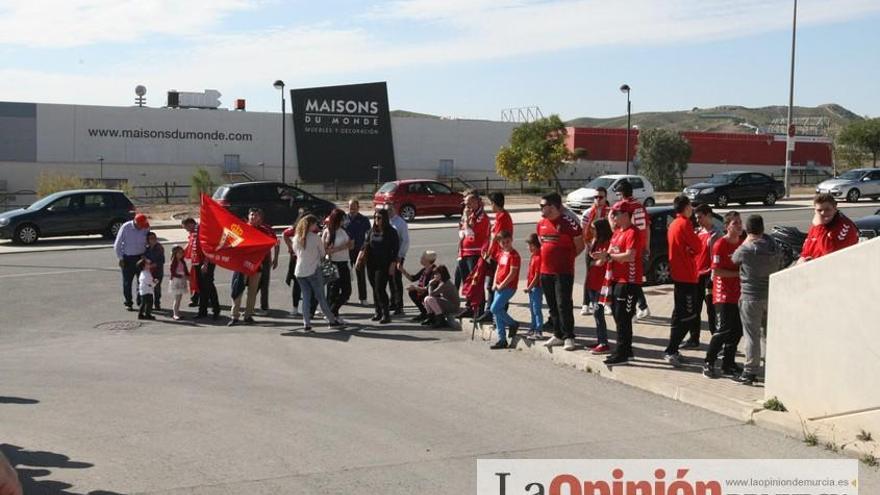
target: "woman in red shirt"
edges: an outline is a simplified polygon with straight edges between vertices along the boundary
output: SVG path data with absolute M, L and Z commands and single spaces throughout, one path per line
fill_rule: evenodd
M 607 330 L 604 308 L 600 301 L 600 292 L 604 283 L 607 266 L 599 255 L 594 258 L 594 254 L 608 252 L 612 235 L 610 224 L 606 218 L 598 218 L 589 227 L 592 232 L 592 239 L 589 252 L 592 262 L 588 270 L 585 291 L 588 295 L 590 303 L 593 308 L 593 313 L 596 324 L 597 336 L 597 344 L 591 347 L 592 354 L 604 354 L 610 351 L 608 343 Z

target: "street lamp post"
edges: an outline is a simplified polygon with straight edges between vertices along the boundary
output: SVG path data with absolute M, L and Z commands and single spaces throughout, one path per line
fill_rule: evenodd
M 263 162 L 259 162 L 258 164 L 257 162 L 257 166 L 261 168 L 261 179 L 264 180 L 265 180 L 265 163 Z
M 377 189 L 381 179 L 381 171 L 382 167 L 380 164 L 376 164 L 371 167 L 372 169 L 376 170 L 377 174 L 376 179 Z
M 626 174 L 629 174 L 630 170 L 630 155 L 629 157 L 630 149 L 631 109 L 630 93 L 631 89 L 628 84 L 623 84 L 620 88 L 621 92 L 626 94 L 627 98 L 627 113 L 626 136 L 626 148 L 625 152 L 626 162 Z
M 104 157 L 99 155 L 97 159 L 99 163 L 99 178 L 103 180 L 103 169 Z
M 276 80 L 273 85 L 273 87 L 281 91 L 281 107 L 282 111 L 281 120 L 282 125 L 281 129 L 282 135 L 281 134 L 282 150 L 281 166 L 282 172 L 282 183 L 286 183 L 286 120 L 285 116 L 286 108 L 286 101 L 284 97 L 284 89 L 285 85 L 282 80 Z
M 787 116 L 787 120 L 786 159 L 784 179 L 785 185 L 785 196 L 787 199 L 790 195 L 790 172 L 795 145 L 795 130 L 792 122 L 793 118 L 793 100 L 794 80 L 795 58 L 796 29 L 797 11 L 797 0 L 794 0 L 793 13 L 792 38 L 790 70 L 789 102 Z

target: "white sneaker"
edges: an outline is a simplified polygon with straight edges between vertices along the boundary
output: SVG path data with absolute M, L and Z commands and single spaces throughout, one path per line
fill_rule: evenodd
M 563 349 L 567 351 L 573 351 L 577 348 L 576 347 L 574 339 L 565 339 Z
M 564 341 L 554 336 L 549 339 L 544 345 L 546 347 L 562 346 L 564 343 Z
M 649 308 L 645 308 L 644 310 L 640 309 L 637 311 L 635 319 L 637 320 L 641 320 L 650 317 L 651 314 Z
M 590 305 L 582 305 L 580 313 L 582 315 L 590 315 L 592 312 L 589 306 Z
M 605 315 L 611 315 L 612 313 L 612 309 L 610 305 L 605 305 L 604 307 L 604 311 Z
M 295 308 L 294 310 L 289 313 L 289 316 L 292 318 L 296 318 L 301 316 L 301 314 L 299 310 Z

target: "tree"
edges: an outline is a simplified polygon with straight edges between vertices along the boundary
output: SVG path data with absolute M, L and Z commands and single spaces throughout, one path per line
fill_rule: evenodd
M 190 196 L 193 201 L 198 202 L 200 201 L 200 195 L 204 193 L 205 194 L 212 195 L 215 185 L 215 184 L 208 170 L 200 167 L 191 178 L 191 185 Z
M 686 171 L 692 151 L 690 144 L 677 132 L 664 129 L 647 129 L 639 132 L 639 140 L 637 154 L 639 162 L 639 169 L 653 184 L 656 189 L 666 191 L 678 190 L 683 182 L 683 176 Z
M 873 167 L 877 166 L 878 153 L 880 155 L 880 118 L 876 118 L 857 121 L 848 124 L 841 132 L 838 138 L 838 144 L 855 148 L 861 151 L 872 155 L 873 163 Z
M 564 124 L 556 114 L 551 116 L 517 126 L 512 133 L 509 145 L 500 148 L 495 161 L 497 174 L 511 180 L 524 180 L 535 181 L 554 180 L 560 193 L 562 188 L 558 178 L 559 174 L 572 160 L 585 156 L 587 152 L 581 148 L 571 151 L 565 146 L 566 129 Z

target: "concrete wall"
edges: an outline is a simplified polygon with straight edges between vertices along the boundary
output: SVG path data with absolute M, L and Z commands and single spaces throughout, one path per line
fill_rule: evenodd
M 766 398 L 777 396 L 789 410 L 795 411 L 805 419 L 832 421 L 851 429 L 863 429 L 880 436 L 880 326 L 876 305 L 880 299 L 880 239 L 874 239 L 771 276 L 766 355 Z

